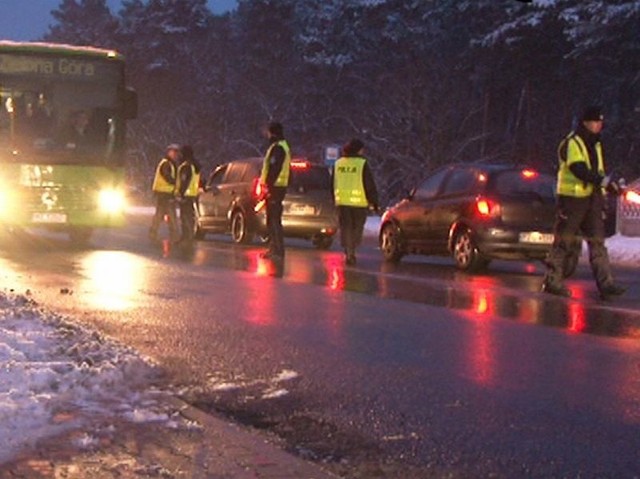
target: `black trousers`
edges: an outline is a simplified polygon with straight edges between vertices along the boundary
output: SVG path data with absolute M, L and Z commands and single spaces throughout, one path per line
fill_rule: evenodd
M 175 200 L 174 195 L 169 194 L 156 193 L 156 209 L 149 232 L 150 237 L 153 239 L 157 238 L 159 228 L 163 221 L 166 215 L 168 218 L 168 227 L 171 240 L 177 240 L 177 220 Z
M 368 212 L 367 208 L 344 206 L 338 206 L 338 210 L 341 244 L 347 254 L 351 255 L 355 253 L 356 248 L 360 245 L 362 241 L 364 228 L 366 221 Z
M 545 276 L 545 283 L 555 286 L 561 286 L 563 279 L 563 266 L 566 260 L 572 253 L 572 246 L 578 235 L 582 235 L 588 245 L 590 266 L 597 285 L 599 289 L 613 282 L 609 260 L 608 252 L 604 244 L 605 232 L 603 216 L 604 210 L 604 198 L 602 194 L 598 193 L 586 198 L 578 198 L 563 196 L 559 196 L 554 234 L 554 242 L 547 259 L 547 270 Z
M 266 202 L 266 215 L 269 240 L 269 251 L 274 256 L 284 257 L 284 236 L 282 224 L 283 205 L 282 205 L 286 192 L 286 188 L 278 187 L 272 187 Z
M 181 229 L 181 240 L 190 241 L 194 239 L 195 223 L 195 216 L 196 198 L 192 197 L 186 197 L 181 199 L 179 206 Z

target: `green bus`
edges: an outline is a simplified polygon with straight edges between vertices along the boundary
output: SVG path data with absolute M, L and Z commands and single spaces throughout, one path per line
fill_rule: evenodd
M 117 51 L 95 48 L 43 43 L 0 41 L 0 224 L 10 227 L 45 227 L 68 233 L 73 241 L 87 242 L 94 228 L 123 225 L 126 198 L 124 165 L 126 120 L 135 118 L 137 111 L 137 94 L 125 85 L 124 59 Z

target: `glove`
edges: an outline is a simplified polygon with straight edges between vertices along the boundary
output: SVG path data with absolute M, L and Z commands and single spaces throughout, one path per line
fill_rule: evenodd
M 612 182 L 612 176 L 610 175 L 605 175 L 600 182 L 600 186 L 604 189 L 608 189 L 608 188 Z
M 606 192 L 610 194 L 618 196 L 622 194 L 626 185 L 624 179 L 620 179 L 616 181 L 611 181 L 607 183 L 604 187 Z

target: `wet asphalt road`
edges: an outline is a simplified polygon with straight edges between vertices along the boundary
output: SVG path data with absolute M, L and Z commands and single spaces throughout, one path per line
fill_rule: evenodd
M 281 437 L 286 447 L 313 460 L 327 461 L 333 470 L 348 477 L 640 477 L 640 275 L 633 269 L 616 269 L 618 279 L 631 287 L 626 297 L 614 303 L 597 302 L 593 282 L 584 266 L 569 284 L 577 300 L 552 299 L 537 293 L 542 268 L 534 264 L 496 262 L 485 275 L 472 276 L 456 272 L 447 259 L 409 258 L 397 266 L 383 265 L 373 243 L 365 245 L 355 268 L 344 269 L 339 252 L 317 252 L 304 242 L 290 241 L 283 272 L 259 258 L 260 246 L 238 247 L 219 237 L 198 243 L 193 250 L 167 248 L 168 244 L 148 245 L 145 237 L 147 218 L 134 218 L 127 229 L 98 234 L 91 249 L 76 249 L 56 235 L 21 234 L 3 238 L 0 260 L 4 288 L 32 294 L 37 301 L 79 319 L 149 355 L 166 370 L 166 378 L 188 401 Z

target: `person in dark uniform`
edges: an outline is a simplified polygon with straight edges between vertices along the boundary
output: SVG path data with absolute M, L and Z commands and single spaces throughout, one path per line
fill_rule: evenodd
M 364 152 L 364 143 L 358 139 L 352 139 L 343 148 L 343 156 L 335 162 L 333 173 L 334 199 L 338 210 L 341 239 L 341 244 L 344 249 L 346 265 L 354 265 L 356 261 L 356 249 L 362 242 L 363 232 L 369 208 L 378 211 L 378 194 L 374 179 L 366 159 L 362 156 Z
M 267 227 L 269 239 L 269 249 L 261 256 L 277 261 L 283 261 L 285 252 L 284 247 L 284 236 L 282 224 L 282 218 L 283 208 L 282 203 L 286 194 L 290 175 L 291 153 L 288 143 L 284 138 L 284 132 L 282 124 L 272 121 L 267 128 L 267 135 L 270 143 L 264 158 L 261 176 L 261 183 L 266 201 L 266 207 Z
M 542 287 L 542 291 L 555 295 L 570 297 L 571 293 L 563 283 L 563 266 L 566 260 L 572 253 L 572 247 L 578 234 L 582 234 L 588 244 L 590 264 L 601 298 L 606 299 L 624 294 L 625 288 L 615 283 L 612 276 L 608 253 L 604 243 L 605 234 L 603 216 L 605 191 L 620 193 L 620 187 L 605 171 L 603 150 L 600 136 L 603 126 L 604 117 L 599 106 L 590 106 L 583 112 L 579 126 L 562 141 L 558 149 L 559 165 L 557 184 L 557 215 L 554 230 L 554 243 L 546 261 L 547 268 Z
M 200 184 L 201 167 L 198 161 L 194 157 L 193 148 L 189 145 L 184 145 L 181 149 L 181 156 L 182 162 L 177 170 L 176 185 L 176 193 L 179 203 L 181 230 L 180 242 L 190 242 L 194 239 L 195 223 L 195 215 L 196 201 Z
M 166 153 L 160 161 L 156 169 L 153 183 L 152 190 L 156 198 L 156 209 L 149 232 L 149 238 L 153 241 L 157 241 L 158 237 L 158 230 L 165 216 L 168 216 L 168 225 L 171 241 L 177 241 L 177 223 L 175 199 L 177 167 L 180 153 L 180 146 L 176 144 L 170 144 L 166 149 Z

